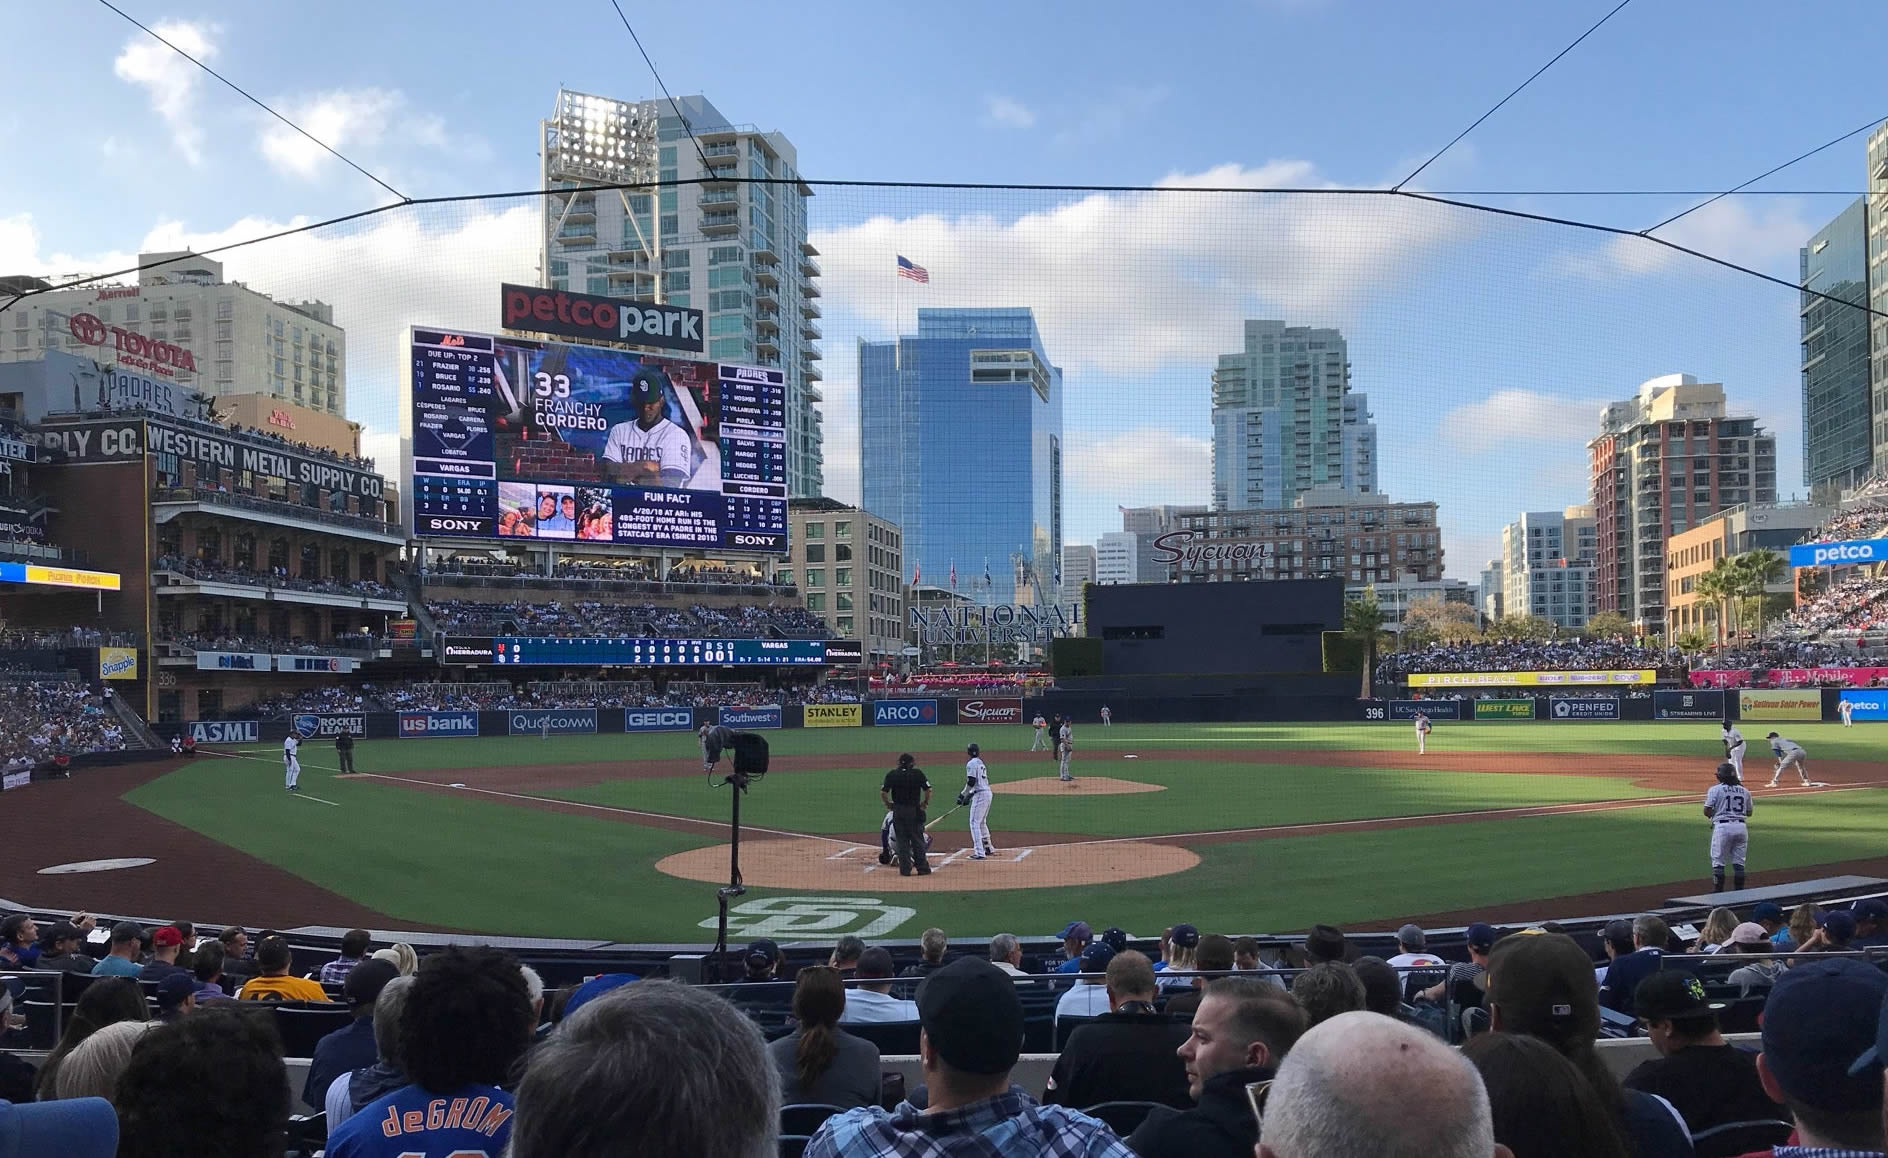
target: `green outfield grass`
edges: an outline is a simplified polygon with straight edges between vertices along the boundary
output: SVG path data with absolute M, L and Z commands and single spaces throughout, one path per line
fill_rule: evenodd
M 331 748 L 318 742 L 303 746 L 303 791 L 335 806 L 287 797 L 273 745 L 250 748 L 251 759 L 203 758 L 129 793 L 130 802 L 402 920 L 492 933 L 699 941 L 714 911 L 714 886 L 671 878 L 652 868 L 663 855 L 721 842 L 712 832 L 697 836 L 608 817 L 555 814 L 477 794 L 433 794 L 382 781 L 336 779 Z M 1074 917 L 1148 931 L 1184 919 L 1213 929 L 1295 929 L 1320 920 L 1352 923 L 1671 881 L 1707 882 L 1706 826 L 1693 803 L 1543 817 L 1473 820 L 1435 826 L 1203 844 L 1194 870 L 1150 880 L 1001 891 L 874 894 L 866 882 L 852 892 L 863 922 L 886 910 L 909 911 L 887 936 L 911 936 L 932 923 L 966 935 L 1049 933 Z M 1579 776 L 1220 764 L 1161 756 L 1182 749 L 1412 750 L 1406 724 L 1083 726 L 1076 772 L 1163 784 L 1163 792 L 1113 796 L 998 796 L 992 829 L 1117 837 L 1657 796 L 1606 775 L 1608 754 L 1696 756 L 1701 797 L 1718 750 L 1714 724 L 1439 723 L 1429 752 L 1513 752 L 1520 770 L 1531 752 L 1592 755 Z M 748 796 L 745 818 L 755 825 L 816 834 L 876 829 L 878 775 L 901 750 L 954 754 L 930 768 L 945 810 L 961 773 L 955 750 L 976 739 L 999 781 L 1054 773 L 1043 754 L 1025 757 L 1030 731 L 1011 728 L 793 730 L 767 733 L 775 754 L 831 756 L 830 767 L 771 775 Z M 388 774 L 636 760 L 674 760 L 683 774 L 700 767 L 692 735 L 644 735 L 361 742 L 355 757 L 360 770 Z M 1888 788 L 1829 795 L 1761 798 L 1751 835 L 1753 868 L 1802 867 L 1880 855 L 1888 818 Z M 527 792 L 597 805 L 711 819 L 725 817 L 727 798 L 696 774 Z M 1817 760 L 1880 761 L 1879 738 L 1870 727 L 1779 725 Z M 1745 724 L 1753 780 L 1767 774 L 1766 724 Z M 940 849 L 962 844 L 962 812 L 942 822 Z M 752 888 L 743 903 L 811 895 L 807 890 Z M 823 938 L 852 926 L 841 923 L 806 934 Z

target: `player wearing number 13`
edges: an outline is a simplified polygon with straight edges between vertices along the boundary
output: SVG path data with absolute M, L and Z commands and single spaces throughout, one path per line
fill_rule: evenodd
M 609 432 L 602 454 L 609 477 L 614 481 L 653 486 L 686 487 L 693 465 L 693 444 L 687 432 L 666 417 L 667 399 L 665 376 L 651 366 L 637 370 L 631 385 L 630 401 L 637 413 L 636 419 L 616 424 Z
M 1736 767 L 1727 762 L 1718 766 L 1716 773 L 1718 782 L 1708 791 L 1703 808 L 1704 815 L 1712 822 L 1710 849 L 1714 892 L 1722 892 L 1725 886 L 1725 865 L 1729 862 L 1733 875 L 1733 889 L 1745 888 L 1745 870 L 1748 841 L 1747 820 L 1755 808 L 1751 793 L 1740 785 Z

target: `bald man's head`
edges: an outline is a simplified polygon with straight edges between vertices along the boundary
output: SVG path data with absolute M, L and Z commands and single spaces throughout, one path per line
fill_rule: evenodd
M 1375 1013 L 1355 1012 L 1334 1016 L 1303 1035 L 1280 1067 L 1266 1101 L 1260 1147 L 1261 1158 L 1321 1158 L 1325 1156 L 1370 1154 L 1379 1158 L 1509 1158 L 1508 1151 L 1494 1142 L 1490 1105 L 1479 1074 L 1470 1063 L 1431 1034 Z

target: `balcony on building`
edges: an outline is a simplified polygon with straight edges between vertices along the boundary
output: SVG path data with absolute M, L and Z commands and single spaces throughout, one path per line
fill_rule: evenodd
M 808 299 L 801 302 L 800 309 L 803 317 L 810 319 L 823 317 L 821 308 L 816 301 Z
M 157 488 L 152 497 L 153 521 L 162 526 L 183 515 L 194 513 L 282 528 L 342 536 L 358 540 L 396 547 L 405 546 L 406 536 L 403 526 L 363 515 L 328 510 L 279 499 L 240 493 L 205 485 Z
M 757 235 L 752 239 L 751 251 L 756 266 L 771 265 L 777 266 L 779 261 L 778 254 L 771 239 L 764 236 Z
M 800 272 L 802 276 L 810 279 L 822 276 L 822 271 L 820 265 L 810 257 L 803 257 L 800 262 Z
M 739 195 L 734 189 L 713 189 L 702 193 L 698 199 L 698 205 L 706 211 L 715 206 L 738 206 L 740 200 Z
M 819 326 L 809 319 L 803 322 L 801 329 L 802 337 L 808 340 L 818 340 L 823 338 L 823 332 Z
M 573 198 L 561 216 L 565 224 L 595 222 L 596 210 L 593 194 L 579 194 Z
M 738 211 L 720 211 L 722 212 L 703 213 L 700 218 L 700 229 L 703 234 L 729 234 L 738 232 L 740 225 L 740 215 Z
M 762 261 L 756 260 L 753 264 L 753 278 L 757 284 L 765 287 L 778 289 L 779 281 L 777 263 L 772 261 Z
M 732 183 L 738 180 L 738 166 L 732 163 L 724 165 L 711 164 L 706 171 L 703 183 L 703 188 L 718 187 Z
M 739 145 L 738 140 L 733 139 L 714 141 L 704 139 L 701 146 L 703 156 L 709 159 L 738 157 L 739 152 Z

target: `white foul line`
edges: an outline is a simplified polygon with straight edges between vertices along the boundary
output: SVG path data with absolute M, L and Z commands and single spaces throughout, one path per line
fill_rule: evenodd
M 248 759 L 272 764 L 271 758 L 256 755 L 248 753 L 231 753 L 215 751 L 208 751 L 203 754 L 222 756 L 226 758 Z M 289 795 L 334 807 L 340 807 L 340 803 L 292 790 Z M 308 765 L 308 767 L 320 770 L 335 771 L 339 770 L 328 766 Z
M 338 803 L 296 791 L 292 791 L 288 794 L 299 799 L 304 799 L 336 807 L 340 806 Z

